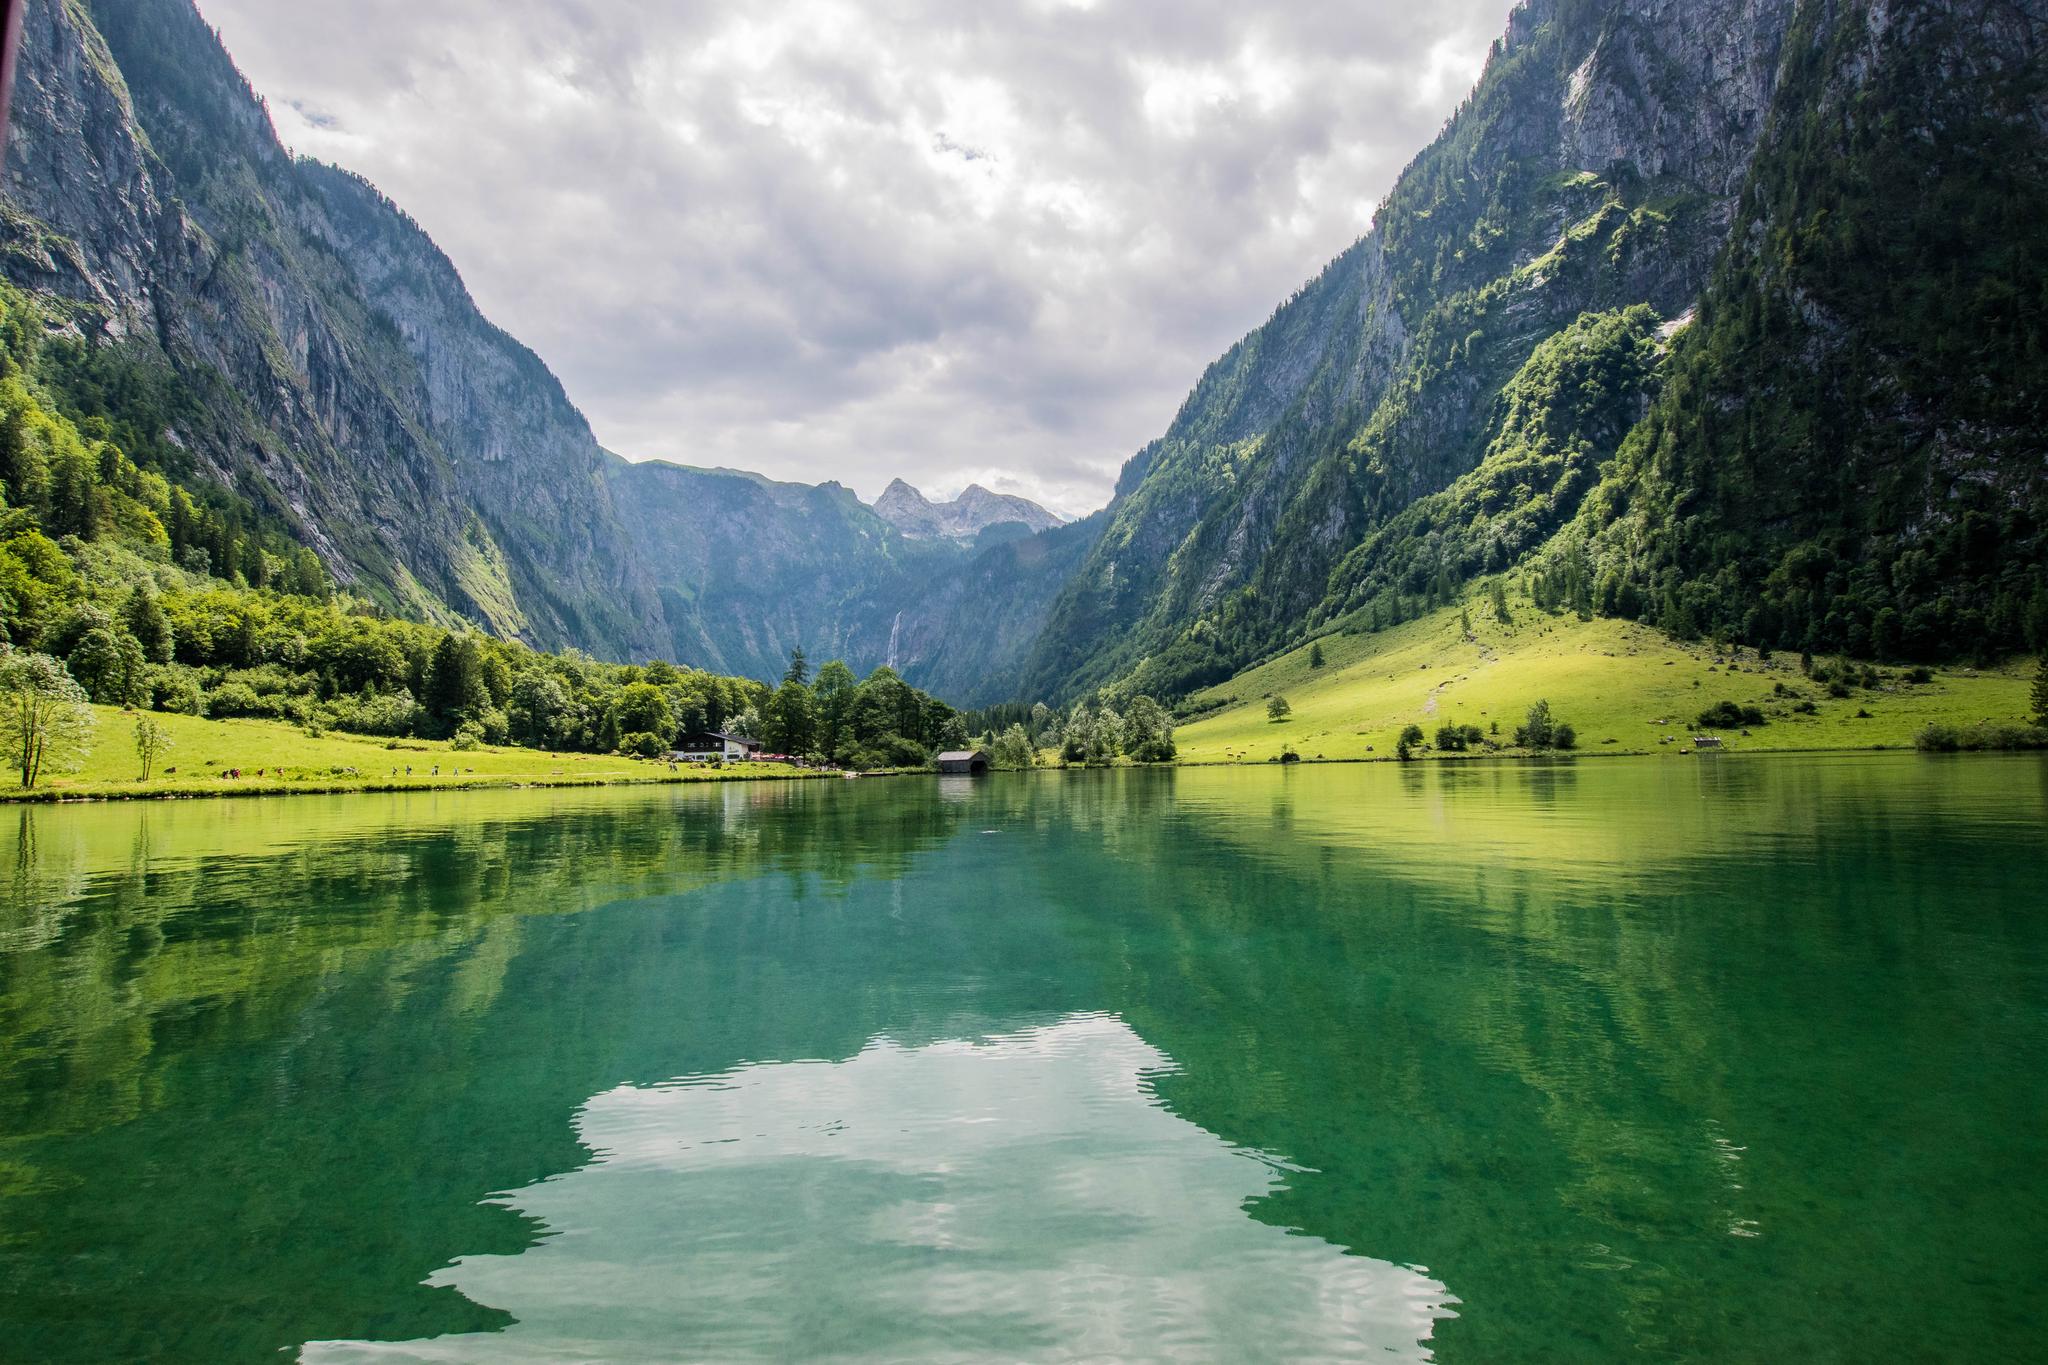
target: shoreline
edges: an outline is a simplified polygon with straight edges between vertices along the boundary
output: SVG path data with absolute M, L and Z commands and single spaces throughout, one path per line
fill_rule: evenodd
M 88 788 L 0 789 L 0 805 L 78 805 L 130 801 L 172 801 L 332 795 L 430 793 L 703 785 L 717 783 L 812 781 L 854 776 L 865 778 L 929 775 L 922 770 L 899 769 L 857 773 L 787 768 L 755 772 L 720 770 L 690 776 L 480 777 L 435 781 L 374 780 L 264 783 L 259 780 L 236 786 L 187 786 L 126 789 L 113 785 Z M 1048 765 L 1018 772 L 1097 772 L 1114 770 L 1237 769 L 1259 770 L 1313 766 L 1392 764 L 1468 764 L 1595 759 L 1663 759 L 1707 755 L 1753 757 L 1804 755 L 1850 756 L 1925 752 L 1912 745 L 1700 750 L 1585 750 L 1475 754 L 1430 754 L 1402 760 L 1392 754 L 1303 759 L 1288 765 L 1272 760 L 1203 759 L 1146 764 Z M 1970 751 L 1929 756 L 2033 752 L 2019 749 Z
M 233 785 L 124 788 L 112 785 L 77 788 L 0 789 L 0 804 L 89 804 L 120 801 L 241 799 L 280 796 L 492 791 L 610 787 L 678 786 L 718 783 L 814 780 L 843 776 L 839 772 L 780 768 L 773 771 L 735 772 L 724 770 L 692 776 L 649 775 L 530 777 L 482 776 L 442 780 L 344 779 L 302 782 L 267 782 L 255 779 Z

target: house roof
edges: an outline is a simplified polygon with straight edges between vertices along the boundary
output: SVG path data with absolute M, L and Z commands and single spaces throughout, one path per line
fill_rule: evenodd
M 970 761 L 976 758 L 986 759 L 988 755 L 986 750 L 976 749 L 961 751 L 948 751 L 940 753 L 937 758 L 938 762 L 957 761 Z

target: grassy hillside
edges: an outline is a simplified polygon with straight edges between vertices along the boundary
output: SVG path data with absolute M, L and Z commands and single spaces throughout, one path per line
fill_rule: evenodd
M 149 784 L 140 783 L 133 734 L 138 712 L 96 705 L 97 726 L 92 747 L 79 771 L 54 775 L 27 792 L 0 776 L 0 800 L 269 793 L 366 789 L 423 789 L 505 785 L 562 785 L 789 777 L 801 771 L 781 764 L 751 764 L 715 770 L 686 764 L 672 770 L 665 764 L 622 756 L 485 746 L 458 752 L 448 742 L 407 739 L 392 741 L 330 732 L 317 738 L 288 723 L 259 719 L 210 719 L 167 713 L 151 714 L 172 740 Z
M 1877 669 L 1877 687 L 1865 687 L 1861 664 L 1843 697 L 1805 675 L 1796 654 L 1761 658 L 1753 651 L 1683 643 L 1639 623 L 1543 613 L 1524 600 L 1510 602 L 1511 624 L 1500 624 L 1482 601 L 1468 605 L 1471 635 L 1464 633 L 1459 606 L 1449 607 L 1381 632 L 1323 638 L 1324 666 L 1313 669 L 1306 645 L 1193 697 L 1191 707 L 1222 707 L 1175 732 L 1182 762 L 1264 761 L 1290 746 L 1306 760 L 1388 757 L 1403 726 L 1418 723 L 1432 740 L 1440 724 L 1478 725 L 1506 745 L 1533 701 L 1548 700 L 1557 718 L 1576 727 L 1581 754 L 1689 751 L 1700 711 L 1722 700 L 1760 707 L 1768 722 L 1749 731 L 1715 731 L 1733 751 L 1910 747 L 1918 730 L 1931 723 L 2021 722 L 2027 714 L 2031 667 L 2017 664 L 1997 669 L 1939 668 L 1927 683 L 1910 683 L 1904 669 Z M 1282 722 L 1268 719 L 1267 698 L 1286 696 L 1293 713 Z M 1793 709 L 1803 702 L 1814 705 L 1812 715 Z

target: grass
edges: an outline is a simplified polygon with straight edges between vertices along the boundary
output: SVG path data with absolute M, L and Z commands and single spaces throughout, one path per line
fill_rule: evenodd
M 13 774 L 0 774 L 0 801 L 230 795 L 367 790 L 416 790 L 519 786 L 565 786 L 797 777 L 811 774 L 780 764 L 734 765 L 718 770 L 687 764 L 671 772 L 666 764 L 612 755 L 557 753 L 514 747 L 455 750 L 446 742 L 378 739 L 332 732 L 316 737 L 289 723 L 254 719 L 208 719 L 152 712 L 172 743 L 161 755 L 151 782 L 141 783 L 133 739 L 136 713 L 96 706 L 98 722 L 93 745 L 80 771 L 46 776 L 32 791 L 19 788 Z
M 1475 725 L 1505 746 L 1533 702 L 1547 699 L 1556 719 L 1574 726 L 1581 754 L 1690 752 L 1700 711 L 1720 700 L 1761 707 L 1768 722 L 1749 731 L 1715 731 L 1730 750 L 1753 751 L 1910 748 L 1923 726 L 2020 723 L 2028 710 L 2031 663 L 1990 669 L 1943 668 L 1927 684 L 1906 683 L 1901 669 L 1885 668 L 1878 688 L 1854 687 L 1841 699 L 1802 674 L 1798 657 L 1686 644 L 1637 623 L 1542 613 L 1525 603 L 1512 607 L 1513 625 L 1501 625 L 1483 603 L 1470 604 L 1471 637 L 1453 606 L 1379 633 L 1323 637 L 1325 665 L 1311 669 L 1307 647 L 1269 661 L 1191 699 L 1210 712 L 1176 730 L 1180 761 L 1187 763 L 1266 761 L 1290 746 L 1303 760 L 1387 758 L 1404 726 L 1418 723 L 1431 740 L 1440 724 Z M 1289 699 L 1293 714 L 1280 722 L 1267 718 L 1267 698 L 1277 693 Z M 1801 700 L 1814 704 L 1810 716 L 1792 710 Z

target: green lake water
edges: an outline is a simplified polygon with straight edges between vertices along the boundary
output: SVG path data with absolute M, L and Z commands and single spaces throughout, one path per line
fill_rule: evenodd
M 2040 1360 L 2048 1351 L 2048 770 L 2041 758 L 1723 757 L 1691 759 L 1056 774 L 585 792 L 432 794 L 19 809 L 0 815 L 0 1360 L 1395 1360 Z

